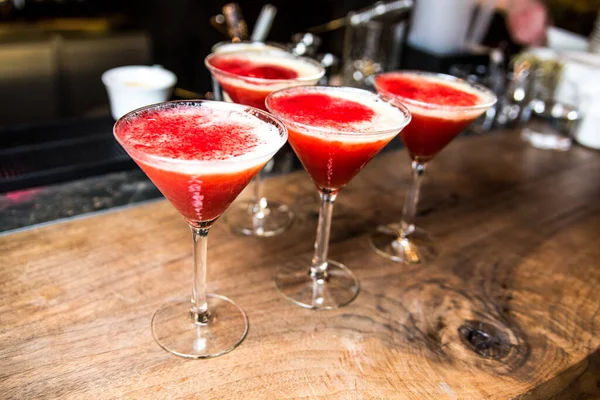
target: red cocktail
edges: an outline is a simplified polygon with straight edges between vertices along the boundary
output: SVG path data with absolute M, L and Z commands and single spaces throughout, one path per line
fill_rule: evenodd
M 318 309 L 336 308 L 350 303 L 358 293 L 359 285 L 353 273 L 343 265 L 327 259 L 328 244 L 333 204 L 338 192 L 410 121 L 410 113 L 404 106 L 385 96 L 379 96 L 363 90 L 337 87 L 299 87 L 278 91 L 269 96 L 266 101 L 267 107 L 272 113 L 284 121 L 289 130 L 289 142 L 319 190 L 322 202 L 314 254 L 309 275 L 304 265 L 293 264 L 279 269 L 275 278 L 277 287 L 282 294 L 300 306 Z
M 485 103 L 489 103 L 489 99 L 484 98 L 485 94 L 478 92 L 477 88 L 465 84 L 454 79 L 450 80 L 445 78 L 441 79 L 439 75 L 427 75 L 419 73 L 405 73 L 400 72 L 379 75 L 375 79 L 375 85 L 379 93 L 387 94 L 396 98 L 405 103 L 411 111 L 413 118 L 410 125 L 402 132 L 401 137 L 404 143 L 414 160 L 421 162 L 429 161 L 453 139 L 477 118 L 489 105 L 481 107 Z
M 378 227 L 378 231 L 371 237 L 371 243 L 377 252 L 395 261 L 409 263 L 422 263 L 437 257 L 437 247 L 426 232 L 415 227 L 414 222 L 419 194 L 420 179 L 424 172 L 426 164 L 455 137 L 491 106 L 496 102 L 496 96 L 488 89 L 480 85 L 474 84 L 446 75 L 413 71 L 384 73 L 375 77 L 375 85 L 378 92 L 396 98 L 408 107 L 412 115 L 412 121 L 400 135 L 413 160 L 412 168 L 414 177 L 413 184 L 406 199 L 401 223 Z
M 249 107 L 210 101 L 182 101 L 157 104 L 131 112 L 117 121 L 114 131 L 117 140 L 186 220 L 192 229 L 194 241 L 194 276 L 192 300 L 182 299 L 164 304 L 155 314 L 152 321 L 153 336 L 160 346 L 174 354 L 190 358 L 207 358 L 221 355 L 235 348 L 245 337 L 248 327 L 246 314 L 230 300 L 222 296 L 206 294 L 206 242 L 209 229 L 253 177 L 285 142 L 287 135 L 285 127 L 267 113 Z
M 267 60 L 249 60 L 233 55 L 217 55 L 208 62 L 215 72 L 217 79 L 225 92 L 231 97 L 232 101 L 236 103 L 250 105 L 261 109 L 265 109 L 264 100 L 272 91 L 268 85 L 244 85 L 247 81 L 256 79 L 273 81 L 278 80 L 292 80 L 296 79 L 301 75 L 295 70 L 285 66 L 271 63 Z M 233 79 L 227 79 L 227 75 L 236 77 Z
M 270 103 L 271 110 L 278 115 L 294 119 L 295 124 L 289 124 L 289 142 L 318 187 L 322 189 L 339 189 L 347 184 L 369 160 L 381 150 L 390 141 L 390 136 L 362 136 L 358 133 L 345 136 L 329 134 L 319 135 L 318 131 L 338 129 L 342 132 L 352 126 L 368 123 L 370 128 L 381 129 L 370 121 L 377 116 L 377 111 L 371 106 L 366 106 L 348 98 L 332 96 L 325 90 L 308 90 L 287 96 L 274 97 Z M 304 131 L 299 124 L 311 126 Z
M 118 127 L 119 139 L 158 188 L 173 205 L 188 221 L 197 222 L 213 221 L 218 218 L 264 164 L 256 162 L 246 163 L 243 160 L 271 141 L 278 138 L 276 128 L 259 120 L 248 119 L 245 115 L 232 113 L 229 117 L 229 111 L 207 109 L 206 107 L 186 108 L 181 106 L 168 109 L 150 109 L 134 119 L 121 122 Z M 236 165 L 226 167 L 220 163 L 229 159 L 242 160 Z M 201 168 L 195 168 L 193 161 L 200 161 L 206 164 Z M 168 163 L 160 162 L 168 159 Z
M 294 56 L 282 50 L 264 49 L 244 49 L 236 51 L 215 52 L 206 58 L 205 63 L 216 80 L 233 102 L 253 106 L 265 110 L 265 98 L 273 91 L 292 86 L 307 85 L 315 85 L 324 73 L 324 68 L 319 64 L 311 59 Z M 229 223 L 236 232 L 248 235 L 261 236 L 272 236 L 283 232 L 293 222 L 293 213 L 286 205 L 269 201 L 262 195 L 262 174 L 259 174 L 255 186 L 255 197 L 253 201 L 236 204 L 228 212 L 226 216 Z

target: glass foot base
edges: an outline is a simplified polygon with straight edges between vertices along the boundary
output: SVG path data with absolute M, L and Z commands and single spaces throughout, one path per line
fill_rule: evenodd
M 420 264 L 429 262 L 434 260 L 439 253 L 438 247 L 428 233 L 420 228 L 415 228 L 413 232 L 403 239 L 399 238 L 400 232 L 400 226 L 396 224 L 382 225 L 377 227 L 377 231 L 372 234 L 369 238 L 370 245 L 377 253 L 396 262 L 408 264 Z
M 292 223 L 294 218 L 294 214 L 287 205 L 281 203 L 269 201 L 267 207 L 263 208 L 260 215 L 252 212 L 255 203 L 248 201 L 233 203 L 224 216 L 225 219 L 235 233 L 251 236 L 269 237 L 277 235 L 282 233 L 289 228 Z
M 248 320 L 245 312 L 229 299 L 222 296 L 212 294 L 207 297 L 209 311 L 211 316 L 207 323 L 194 323 L 190 316 L 190 309 L 191 303 L 189 297 L 175 299 L 164 304 L 155 312 L 151 322 L 153 336 L 156 342 L 165 350 L 180 357 L 197 359 L 216 357 L 227 353 L 236 348 L 246 337 L 248 330 Z
M 305 308 L 324 310 L 340 308 L 350 303 L 357 297 L 360 287 L 359 282 L 351 270 L 341 264 L 334 261 L 328 260 L 327 279 L 316 279 L 310 276 L 310 264 L 296 263 L 279 268 L 275 276 L 275 283 L 277 288 L 282 295 L 295 304 Z

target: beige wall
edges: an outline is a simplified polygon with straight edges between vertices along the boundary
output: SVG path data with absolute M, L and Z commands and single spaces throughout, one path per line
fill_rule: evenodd
M 0 43 L 0 126 L 21 123 L 50 121 L 62 117 L 80 116 L 107 110 L 108 100 L 100 78 L 103 71 L 117 66 L 136 64 L 147 64 L 151 61 L 149 38 L 141 32 L 106 36 L 51 35 Z

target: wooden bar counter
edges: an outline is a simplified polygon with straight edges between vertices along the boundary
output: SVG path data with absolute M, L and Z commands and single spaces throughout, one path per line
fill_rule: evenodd
M 317 312 L 296 307 L 279 295 L 271 278 L 278 264 L 312 253 L 318 208 L 316 191 L 305 171 L 267 180 L 269 196 L 292 205 L 299 216 L 289 233 L 266 239 L 234 236 L 220 220 L 209 237 L 209 291 L 230 297 L 249 314 L 250 332 L 241 346 L 229 354 L 210 360 L 182 360 L 162 350 L 153 340 L 149 323 L 153 313 L 167 298 L 189 293 L 191 282 L 191 236 L 181 217 L 165 200 L 0 236 L 0 399 L 196 398 L 219 399 L 599 399 L 600 390 L 600 153 L 578 147 L 563 153 L 533 149 L 519 140 L 517 132 L 501 132 L 457 139 L 431 163 L 422 194 L 418 223 L 438 238 L 442 252 L 436 262 L 421 266 L 398 265 L 375 254 L 368 245 L 367 236 L 378 224 L 398 220 L 411 175 L 406 151 L 386 153 L 372 162 L 341 192 L 334 212 L 330 256 L 351 268 L 361 281 L 361 293 L 351 305 L 335 311 Z

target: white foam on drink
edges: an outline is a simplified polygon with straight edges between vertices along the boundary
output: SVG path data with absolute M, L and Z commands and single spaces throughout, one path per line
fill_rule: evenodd
M 227 104 L 214 102 L 209 107 L 180 105 L 175 106 L 171 103 L 161 108 L 154 108 L 149 112 L 139 112 L 121 123 L 128 124 L 120 129 L 123 133 L 118 135 L 127 150 L 131 145 L 136 146 L 131 155 L 139 161 L 163 169 L 175 171 L 191 175 L 213 173 L 224 173 L 242 171 L 266 163 L 282 145 L 284 141 L 277 126 L 260 119 L 256 116 L 245 112 L 234 110 Z M 160 145 L 168 142 L 172 145 L 180 140 L 184 148 L 186 136 L 180 138 L 168 132 L 158 136 L 156 130 L 146 129 L 148 123 L 153 120 L 152 116 L 156 116 L 161 120 L 167 120 L 172 117 L 185 118 L 183 124 L 179 119 L 176 123 L 179 129 L 189 128 L 194 130 L 203 129 L 234 127 L 243 131 L 243 135 L 252 137 L 253 146 L 245 146 L 234 139 L 230 143 L 226 143 L 221 151 L 214 150 L 208 155 L 202 155 L 197 159 L 176 157 L 160 152 Z M 146 152 L 142 149 L 146 148 L 150 151 Z
M 292 93 L 287 94 L 284 92 L 283 96 L 292 96 L 306 94 L 322 94 L 329 97 L 352 101 L 369 108 L 375 113 L 368 120 L 329 124 L 323 121 L 315 121 L 313 129 L 300 121 L 300 125 L 294 124 L 294 116 L 290 115 L 275 113 L 288 121 L 288 117 L 293 129 L 309 135 L 316 136 L 326 140 L 350 142 L 368 142 L 382 140 L 382 136 L 396 136 L 406 125 L 410 118 L 402 110 L 375 94 L 364 90 L 340 87 L 314 87 L 294 89 Z

